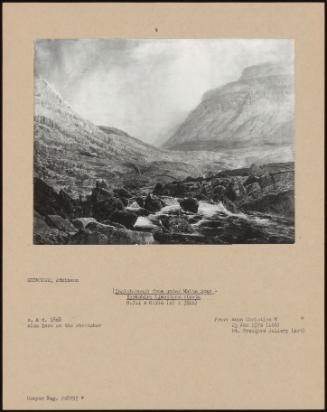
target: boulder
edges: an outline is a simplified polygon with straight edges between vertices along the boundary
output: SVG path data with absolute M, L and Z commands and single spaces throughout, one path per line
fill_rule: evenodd
M 101 229 L 113 229 L 116 227 L 114 226 L 106 223 L 102 223 L 95 221 L 91 221 L 93 222 L 89 222 L 86 226 L 85 229 L 92 231 L 97 231 Z
M 240 180 L 233 179 L 229 184 L 226 189 L 224 193 L 224 197 L 225 195 L 229 200 L 234 201 L 235 201 L 243 197 L 245 193 L 245 189 L 243 185 Z
M 137 219 L 137 215 L 135 213 L 125 210 L 117 210 L 111 215 L 110 220 L 121 224 L 128 228 L 133 229 L 135 223 Z
M 150 213 L 151 212 L 146 209 L 142 208 L 137 205 L 137 207 L 133 207 L 129 206 L 125 208 L 126 210 L 135 214 L 138 216 L 148 216 Z
M 70 240 L 69 238 L 69 244 L 73 244 L 92 245 L 103 245 L 108 244 L 108 237 L 103 233 L 96 231 L 95 231 L 88 229 L 82 229 L 74 235 Z
M 47 224 L 52 227 L 55 227 L 60 230 L 66 233 L 72 234 L 77 232 L 77 229 L 69 220 L 62 217 L 58 215 L 47 215 L 46 219 L 45 219 Z
M 151 221 L 151 220 L 146 217 L 142 216 L 138 216 L 137 220 L 134 225 L 134 229 L 144 231 L 149 231 L 158 230 L 159 228 L 160 227 L 152 222 Z
M 132 209 L 140 208 L 140 205 L 134 200 L 129 200 L 128 208 L 134 208 Z
M 145 200 L 144 204 L 144 208 L 152 212 L 155 212 L 160 210 L 164 205 L 162 201 L 157 197 L 154 196 L 150 194 L 149 193 Z
M 277 194 L 273 194 L 267 195 L 255 200 L 246 202 L 242 205 L 242 209 L 247 212 L 252 211 L 256 211 L 266 213 L 293 218 L 294 216 L 294 190 L 289 191 L 281 192 Z
M 113 192 L 115 197 L 124 198 L 128 199 L 132 197 L 132 196 L 126 189 L 122 188 L 117 188 L 113 190 Z
M 62 213 L 61 208 L 59 202 L 58 195 L 53 188 L 46 184 L 45 182 L 38 178 L 34 178 L 34 208 L 39 214 L 44 215 L 51 214 L 55 214 L 59 212 Z
M 69 236 L 68 234 L 54 227 L 50 227 L 46 222 L 44 217 L 40 215 L 37 211 L 34 211 L 33 224 L 33 243 L 40 245 L 51 245 L 66 244 L 68 240 Z
M 49 215 L 59 215 L 63 217 L 71 217 L 73 210 L 73 200 L 69 196 L 69 195 L 62 191 L 60 195 L 50 186 L 42 180 L 38 178 L 34 178 L 34 209 L 42 215 L 44 216 Z
M 163 207 L 160 211 L 161 213 L 166 214 L 179 214 L 181 211 L 181 207 L 179 203 L 178 204 L 174 204 L 166 206 Z
M 92 222 L 98 222 L 92 217 L 83 217 L 81 218 L 77 218 L 72 221 L 73 225 L 78 229 L 81 229 L 86 228 L 87 225 Z
M 154 239 L 152 234 L 148 232 L 134 231 L 132 230 L 116 228 L 112 226 L 97 223 L 91 225 L 87 229 L 81 230 L 70 239 L 68 243 L 75 244 L 124 244 L 122 245 L 131 244 L 149 244 L 154 243 Z
M 109 219 L 115 211 L 122 210 L 124 209 L 124 206 L 121 200 L 116 198 L 111 198 L 109 199 L 104 201 L 98 202 L 93 206 L 93 215 L 95 219 L 100 221 L 105 219 Z
M 199 207 L 199 203 L 196 199 L 192 198 L 186 198 L 180 201 L 179 202 L 183 210 L 195 213 L 197 213 Z
M 267 233 L 260 226 L 256 225 L 249 221 L 245 219 L 241 219 L 236 216 L 228 216 L 225 227 L 223 232 L 220 236 L 221 239 L 230 243 L 267 243 Z
M 107 190 L 102 188 L 97 187 L 92 190 L 91 199 L 93 203 L 101 202 L 104 201 L 112 199 L 114 197 L 113 192 Z

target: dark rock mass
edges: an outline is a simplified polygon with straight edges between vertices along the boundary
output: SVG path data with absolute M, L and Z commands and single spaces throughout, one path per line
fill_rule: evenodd
M 149 193 L 146 198 L 144 202 L 144 208 L 152 212 L 156 212 L 160 210 L 164 205 L 162 201 L 158 197 L 154 196 Z
M 186 198 L 184 199 L 179 201 L 180 204 L 183 210 L 188 211 L 195 213 L 197 213 L 199 205 L 198 201 L 196 199 L 192 198 Z
M 105 219 L 109 219 L 115 211 L 124 209 L 124 205 L 120 199 L 116 198 L 109 198 L 109 199 L 97 202 L 92 205 L 93 214 L 94 218 L 100 221 L 104 220 Z
M 137 215 L 134 213 L 129 211 L 123 210 L 116 210 L 111 216 L 111 221 L 119 223 L 125 226 L 126 228 L 133 229 L 135 223 L 137 219 Z
M 34 209 L 43 216 L 48 215 L 58 215 L 64 217 L 73 217 L 75 210 L 75 203 L 72 198 L 62 190 L 61 190 L 59 194 L 51 187 L 39 178 L 34 178 Z

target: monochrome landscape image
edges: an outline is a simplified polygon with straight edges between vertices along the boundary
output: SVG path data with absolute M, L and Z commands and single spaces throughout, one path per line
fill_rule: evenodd
M 34 244 L 91 244 L 271 244 L 294 243 L 294 160 L 293 145 L 294 131 L 293 40 L 254 39 L 41 39 L 35 41 L 34 82 L 34 205 L 33 230 Z

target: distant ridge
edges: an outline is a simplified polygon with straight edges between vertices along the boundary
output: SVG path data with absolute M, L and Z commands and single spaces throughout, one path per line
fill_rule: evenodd
M 238 80 L 208 91 L 204 94 L 201 102 L 189 115 L 170 138 L 163 144 L 164 148 L 183 151 L 198 150 L 223 151 L 229 149 L 248 149 L 261 147 L 265 151 L 271 148 L 284 148 L 292 158 L 293 126 L 294 105 L 293 76 L 291 66 L 278 63 L 266 63 L 245 68 Z

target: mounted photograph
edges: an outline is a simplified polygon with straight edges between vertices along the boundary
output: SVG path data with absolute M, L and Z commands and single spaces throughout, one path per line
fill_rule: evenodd
M 209 244 L 216 245 L 243 244 L 291 244 L 295 242 L 294 151 L 294 41 L 289 39 L 39 39 L 34 41 L 34 190 L 33 243 L 37 245 L 111 245 Z

